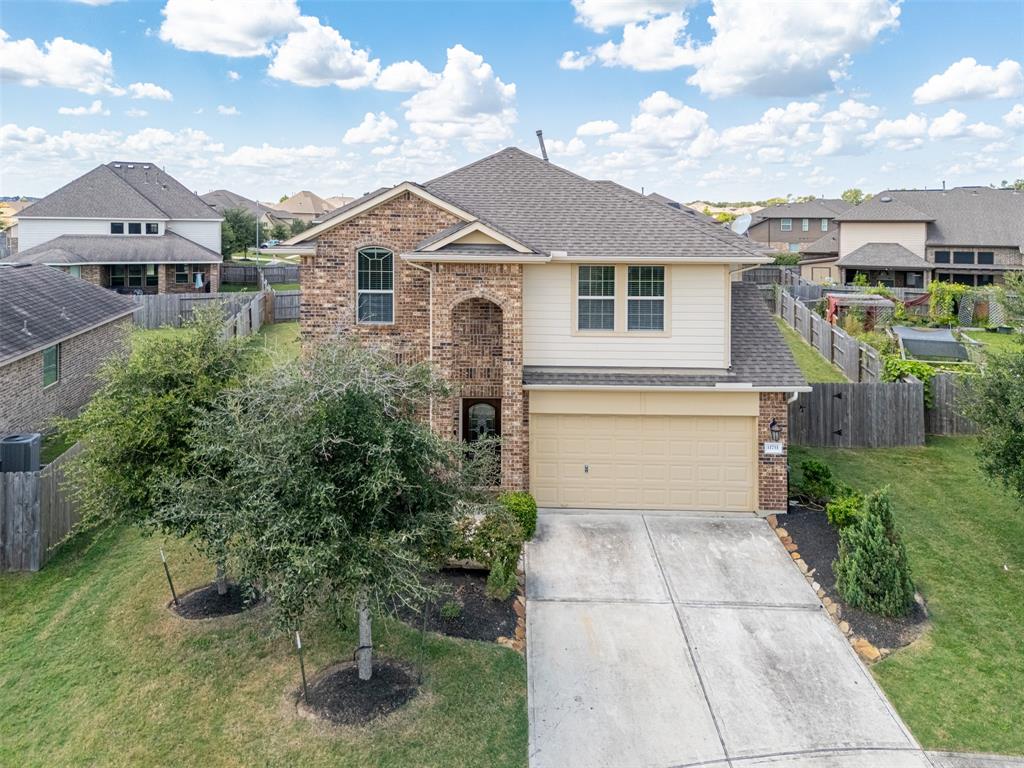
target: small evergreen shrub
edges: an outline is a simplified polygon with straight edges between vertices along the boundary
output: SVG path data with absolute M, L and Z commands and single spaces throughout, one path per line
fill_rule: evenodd
M 863 496 L 856 491 L 846 489 L 833 497 L 826 506 L 826 514 L 829 524 L 838 529 L 842 529 L 855 522 L 860 518 L 864 502 Z
M 797 495 L 812 503 L 824 503 L 834 495 L 837 489 L 836 482 L 828 465 L 818 460 L 810 459 L 801 462 L 800 469 L 800 480 L 795 484 Z
M 905 615 L 913 604 L 914 590 L 906 551 L 894 524 L 891 501 L 886 488 L 871 494 L 867 499 L 860 519 L 841 529 L 838 559 L 833 564 L 837 589 L 846 602 L 853 607 L 887 616 Z
M 448 600 L 441 606 L 440 613 L 443 620 L 454 620 L 459 618 L 462 613 L 462 608 L 461 604 L 454 600 Z
M 449 556 L 456 559 L 468 559 L 487 566 L 489 570 L 486 591 L 489 597 L 504 599 L 514 593 L 517 586 L 516 569 L 524 538 L 523 527 L 517 514 L 502 504 L 489 507 L 482 515 L 468 515 L 459 520 L 456 524 Z
M 499 497 L 499 503 L 516 516 L 520 523 L 525 540 L 531 540 L 536 530 L 538 512 L 536 501 L 529 492 L 523 491 L 504 492 Z
M 506 561 L 500 559 L 492 563 L 486 584 L 485 592 L 488 597 L 499 600 L 507 599 L 515 592 L 518 585 L 515 569 L 515 564 L 508 565 Z

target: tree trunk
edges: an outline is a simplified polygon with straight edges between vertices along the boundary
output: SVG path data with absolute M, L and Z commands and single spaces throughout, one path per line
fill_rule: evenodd
M 359 617 L 359 648 L 357 652 L 358 674 L 359 679 L 366 681 L 371 679 L 372 675 L 372 630 L 370 613 L 368 608 L 364 603 L 360 605 L 358 613 Z
M 216 576 L 215 578 L 217 586 L 217 591 L 219 595 L 223 596 L 228 593 L 228 585 L 227 578 L 224 566 L 221 562 L 216 565 Z

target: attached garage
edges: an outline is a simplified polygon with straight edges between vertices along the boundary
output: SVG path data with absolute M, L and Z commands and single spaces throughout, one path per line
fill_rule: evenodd
M 757 509 L 757 393 L 722 392 L 608 392 L 547 390 L 530 392 L 530 487 L 540 506 L 557 507 L 730 511 L 749 512 Z

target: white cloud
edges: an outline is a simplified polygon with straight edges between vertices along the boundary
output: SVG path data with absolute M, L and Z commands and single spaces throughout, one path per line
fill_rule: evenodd
M 567 51 L 562 54 L 559 60 L 558 64 L 561 69 L 578 71 L 584 69 L 594 62 L 594 57 L 591 55 L 585 55 L 581 54 L 577 51 Z
M 119 2 L 121 0 L 71 0 L 74 2 L 85 5 L 94 6 L 102 6 L 111 4 L 115 2 Z
M 225 116 L 237 116 L 241 114 L 239 110 L 233 105 L 229 106 L 225 105 L 218 105 L 217 110 L 218 114 Z
M 611 134 L 604 140 L 608 145 L 633 148 L 633 153 L 624 153 L 622 157 L 610 156 L 604 162 L 618 164 L 628 161 L 638 166 L 661 164 L 667 160 L 680 161 L 689 158 L 699 158 L 709 156 L 718 147 L 718 134 L 709 126 L 707 113 L 684 104 L 661 90 L 640 101 L 640 112 L 631 118 L 629 129 Z
M 159 31 L 160 38 L 180 49 L 196 52 L 205 52 L 232 57 L 246 57 L 270 54 L 269 42 L 299 27 L 300 12 L 295 0 L 261 0 L 257 3 L 246 0 L 168 0 L 162 11 L 164 19 Z
M 757 150 L 757 157 L 760 162 L 771 163 L 780 163 L 785 162 L 785 150 L 780 147 L 765 147 Z
M 818 137 L 812 130 L 821 108 L 817 102 L 791 102 L 784 108 L 772 108 L 765 111 L 759 120 L 755 123 L 730 127 L 721 132 L 721 145 L 728 149 L 751 148 L 759 146 L 795 146 L 816 141 Z
M 169 101 L 173 100 L 173 96 L 170 91 L 156 84 L 147 82 L 132 83 L 128 87 L 128 91 L 133 99 L 140 99 L 147 98 L 156 100 Z
M 862 136 L 862 140 L 868 144 L 874 144 L 880 142 L 885 142 L 886 146 L 892 149 L 903 151 L 917 148 L 923 145 L 923 138 L 927 132 L 928 124 L 927 116 L 920 114 L 910 113 L 904 118 L 889 120 L 880 120 L 872 130 Z
M 586 150 L 586 144 L 578 137 L 574 137 L 567 141 L 556 139 L 546 139 L 545 144 L 550 155 L 554 157 L 571 157 L 583 154 Z
M 406 108 L 405 117 L 412 131 L 417 135 L 444 139 L 457 137 L 470 138 L 482 142 L 502 140 L 511 137 L 511 126 L 517 119 L 515 104 L 516 85 L 504 83 L 482 57 L 459 44 L 447 49 L 447 61 L 438 82 L 416 93 L 403 104 Z
M 819 156 L 827 156 L 859 153 L 864 151 L 864 145 L 856 139 L 867 130 L 868 120 L 877 118 L 880 112 L 879 108 L 853 99 L 847 99 L 835 109 L 822 115 L 822 141 L 814 153 Z
M 233 81 L 237 81 L 241 79 L 241 75 L 236 71 L 232 70 L 228 70 L 226 74 L 229 80 Z
M 639 105 L 642 112 L 657 115 L 676 110 L 682 107 L 682 102 L 676 99 L 663 90 L 659 90 L 642 100 Z
M 413 91 L 434 86 L 440 80 L 440 75 L 430 72 L 420 61 L 401 61 L 393 63 L 382 70 L 374 84 L 376 89 L 386 91 Z
M 584 123 L 579 126 L 576 131 L 576 136 L 598 136 L 613 133 L 619 130 L 619 126 L 615 121 L 609 120 L 597 120 Z
M 142 118 L 148 116 L 148 111 L 143 109 L 131 108 L 132 109 L 125 110 L 124 114 L 130 118 Z
M 929 137 L 933 139 L 954 138 L 967 136 L 987 140 L 999 138 L 1003 135 L 1002 130 L 996 126 L 981 122 L 968 125 L 966 115 L 958 110 L 951 108 L 943 115 L 932 120 L 928 130 Z
M 223 164 L 229 166 L 238 166 L 252 168 L 277 168 L 288 167 L 297 160 L 316 161 L 332 158 L 336 155 L 337 150 L 332 147 L 309 145 L 301 147 L 277 147 L 264 143 L 259 147 L 245 145 L 218 159 Z
M 392 132 L 398 128 L 398 123 L 383 111 L 376 114 L 370 111 L 366 113 L 363 120 L 358 126 L 348 129 L 345 133 L 342 140 L 344 144 L 375 144 L 396 140 Z
M 47 86 L 72 89 L 91 95 L 102 93 L 120 95 L 124 91 L 114 83 L 112 56 L 110 50 L 105 51 L 61 37 L 45 42 L 42 49 L 31 39 L 12 40 L 7 32 L 0 28 L 0 81 L 17 83 L 27 86 Z
M 684 10 L 687 7 L 695 4 L 695 0 L 571 0 L 576 13 L 575 21 L 596 32 L 604 32 L 611 27 L 620 27 L 630 23 L 648 21 L 660 15 Z
M 58 114 L 70 116 L 81 116 L 110 115 L 109 109 L 104 109 L 103 104 L 101 100 L 94 100 L 90 106 L 68 107 L 62 106 L 58 108 Z
M 1024 104 L 1016 104 L 1002 117 L 1002 121 L 1010 128 L 1024 128 Z
M 317 18 L 305 16 L 298 20 L 300 28 L 289 33 L 281 46 L 277 48 L 268 70 L 270 77 L 309 87 L 333 85 L 343 89 L 354 89 L 363 87 L 373 82 L 380 69 L 379 59 L 371 59 L 366 50 L 356 48 L 334 28 L 322 24 Z
M 619 66 L 641 71 L 655 71 L 670 70 L 693 62 L 693 50 L 679 43 L 687 24 L 687 18 L 679 12 L 643 23 L 631 23 L 624 26 L 622 42 L 618 43 L 609 41 L 592 50 L 592 57 L 606 66 Z
M 1024 77 L 1020 63 L 1006 58 L 995 67 L 979 65 L 973 57 L 965 57 L 949 66 L 943 73 L 934 75 L 914 91 L 913 96 L 915 104 L 927 104 L 958 99 L 1009 98 L 1020 96 L 1024 91 Z

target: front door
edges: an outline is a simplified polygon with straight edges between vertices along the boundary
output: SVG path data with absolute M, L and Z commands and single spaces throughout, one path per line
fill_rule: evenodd
M 500 399 L 476 398 L 467 398 L 463 400 L 462 425 L 462 437 L 467 442 L 475 442 L 486 437 L 501 437 L 501 416 Z

